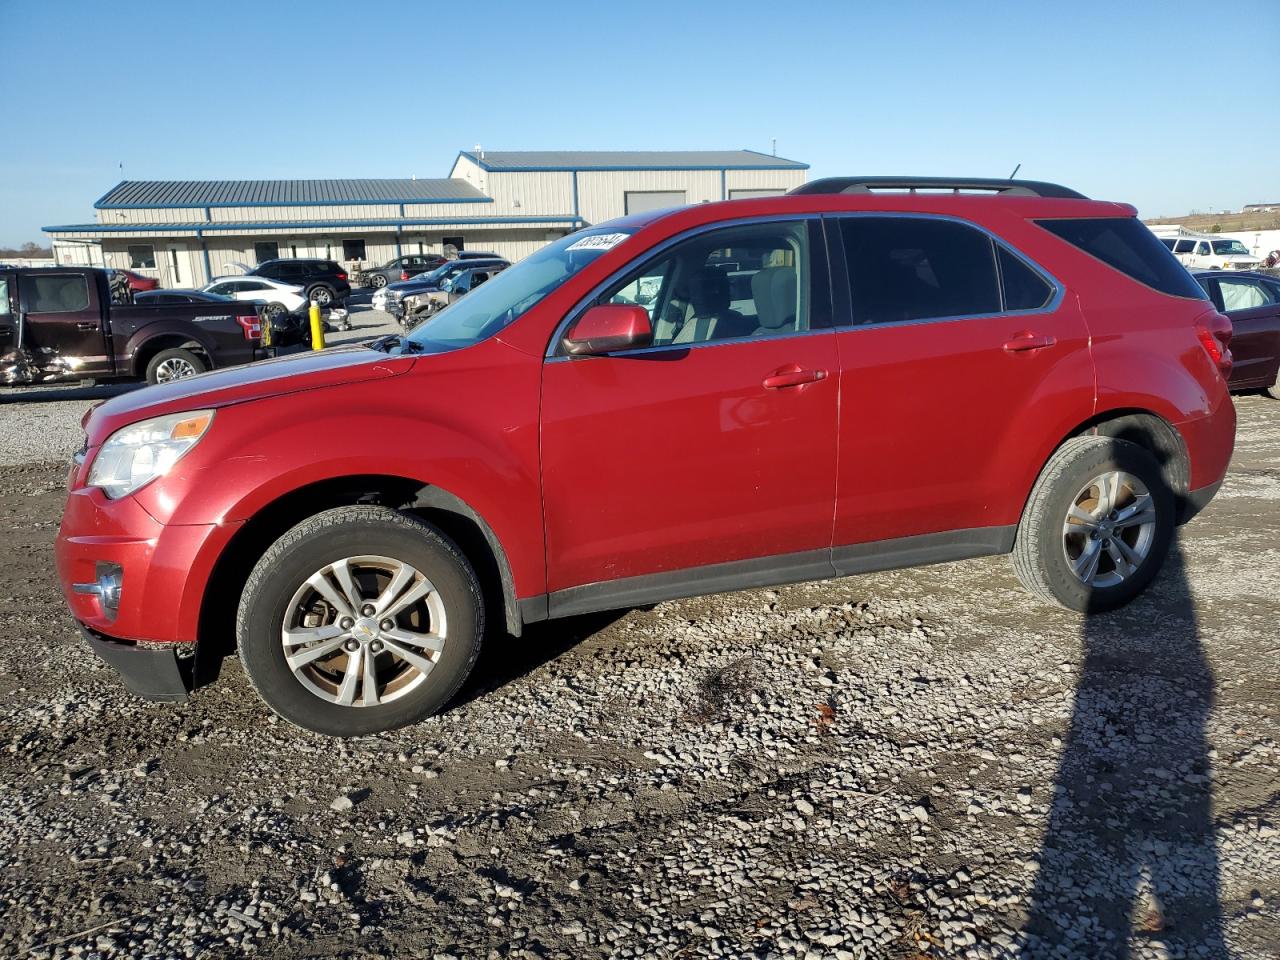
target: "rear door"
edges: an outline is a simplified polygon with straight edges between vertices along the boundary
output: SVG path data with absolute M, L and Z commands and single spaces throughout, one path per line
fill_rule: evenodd
M 840 573 L 865 569 L 867 556 L 879 550 L 927 550 L 913 559 L 952 559 L 1002 548 L 1024 505 L 1028 452 L 1063 414 L 1063 403 L 1087 417 L 1093 402 L 1093 372 L 1086 326 L 1075 303 L 1045 272 L 971 223 L 944 217 L 854 215 L 828 218 L 837 302 L 841 418 L 833 560 Z M 934 534 L 946 536 L 873 548 L 866 544 Z
M 1269 386 L 1275 382 L 1280 358 L 1280 285 L 1255 277 L 1221 275 L 1208 278 L 1209 293 L 1214 303 L 1231 320 L 1233 329 L 1230 347 L 1234 362 L 1230 379 L 1231 387 Z
M 19 307 L 22 326 L 22 345 L 35 365 L 51 374 L 84 377 L 110 375 L 115 367 L 107 347 L 106 319 L 99 299 L 95 275 L 79 272 L 63 272 L 55 269 L 19 274 Z

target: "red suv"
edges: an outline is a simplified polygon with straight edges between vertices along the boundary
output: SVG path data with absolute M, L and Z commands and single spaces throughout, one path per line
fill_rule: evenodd
M 72 612 L 93 647 L 141 695 L 182 700 L 233 634 L 247 675 L 270 707 L 294 724 L 332 735 L 358 735 L 409 723 L 445 705 L 475 663 L 487 622 L 517 635 L 528 622 L 701 594 L 1005 553 L 1034 595 L 1084 613 L 1114 608 L 1144 590 L 1161 565 L 1175 529 L 1211 500 L 1224 476 L 1234 441 L 1234 412 L 1227 389 L 1229 323 L 1128 205 L 1093 201 L 1061 186 L 1023 181 L 848 179 L 818 180 L 786 196 L 706 204 L 622 218 L 555 240 L 405 336 L 216 372 L 112 398 L 88 414 L 56 550 L 59 575 Z

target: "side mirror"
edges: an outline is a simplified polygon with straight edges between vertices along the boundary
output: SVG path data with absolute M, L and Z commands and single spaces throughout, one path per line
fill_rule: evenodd
M 652 341 L 653 331 L 649 314 L 643 307 L 627 304 L 603 304 L 591 308 L 584 313 L 565 336 L 565 349 L 572 356 L 592 356 L 621 350 L 649 346 Z

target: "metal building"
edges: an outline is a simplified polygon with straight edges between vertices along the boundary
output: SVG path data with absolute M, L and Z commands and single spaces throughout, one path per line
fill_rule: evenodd
M 59 264 L 101 265 L 132 270 L 159 278 L 165 287 L 189 287 L 274 257 L 319 257 L 336 260 L 352 269 L 381 264 L 403 253 L 443 252 L 448 248 L 490 250 L 514 260 L 575 229 L 629 213 L 675 205 L 782 193 L 805 182 L 807 164 L 749 151 L 537 152 L 489 152 L 478 150 L 459 153 L 448 178 L 239 181 L 123 181 L 95 203 L 96 222 L 46 227 Z

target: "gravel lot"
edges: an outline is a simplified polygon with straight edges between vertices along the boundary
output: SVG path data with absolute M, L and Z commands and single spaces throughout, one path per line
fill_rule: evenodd
M 489 647 L 464 693 L 446 713 L 410 729 L 354 742 L 331 742 L 276 722 L 254 698 L 236 663 L 184 707 L 135 701 L 76 638 L 51 575 L 51 544 L 60 516 L 65 455 L 79 443 L 77 422 L 91 393 L 63 390 L 0 401 L 0 510 L 6 531 L 0 561 L 0 955 L 45 957 L 890 957 L 1280 957 L 1280 681 L 1280 402 L 1242 396 L 1237 454 L 1224 492 L 1189 528 L 1156 588 L 1126 611 L 1087 620 L 1030 601 L 1002 558 L 742 593 L 549 624 Z

